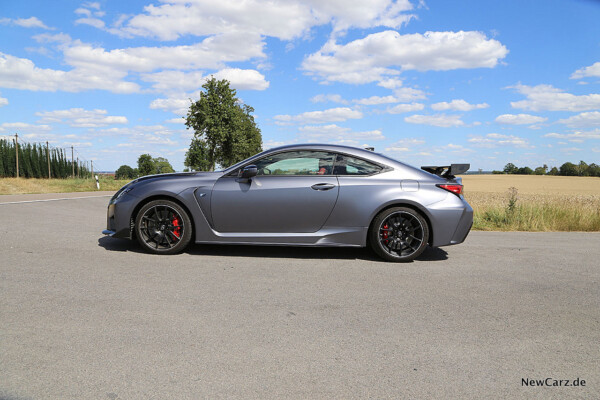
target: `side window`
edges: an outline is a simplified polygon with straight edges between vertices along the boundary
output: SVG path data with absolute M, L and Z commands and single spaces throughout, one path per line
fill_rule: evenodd
M 344 155 L 337 155 L 334 170 L 334 175 L 369 175 L 373 174 L 378 173 L 382 170 L 382 167 L 367 161 L 357 158 Z
M 331 175 L 332 173 L 335 154 L 327 152 L 305 151 L 291 151 L 267 156 L 255 162 L 258 170 L 258 175 L 295 175 L 299 176 L 308 175 Z

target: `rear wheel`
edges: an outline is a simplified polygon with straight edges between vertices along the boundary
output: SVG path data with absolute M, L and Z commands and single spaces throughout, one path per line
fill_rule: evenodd
M 383 211 L 374 219 L 370 234 L 369 240 L 372 248 L 378 255 L 388 261 L 401 262 L 405 262 L 412 261 L 424 251 L 429 237 L 429 231 L 427 223 L 420 213 L 410 208 L 402 207 L 395 207 Z
M 175 202 L 167 200 L 156 200 L 148 203 L 141 208 L 136 218 L 135 228 L 138 241 L 145 250 L 153 253 L 162 254 L 173 254 L 178 253 L 184 250 L 190 242 L 192 235 L 192 226 L 190 218 L 186 211 Z

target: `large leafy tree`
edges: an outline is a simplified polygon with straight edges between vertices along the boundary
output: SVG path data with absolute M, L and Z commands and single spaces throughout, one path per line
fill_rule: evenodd
M 202 86 L 204 90 L 200 92 L 200 99 L 190 105 L 186 120 L 187 127 L 194 130 L 194 135 L 189 150 L 186 155 L 185 165 L 196 170 L 214 170 L 216 164 L 226 167 L 242 160 L 262 150 L 262 135 L 251 114 L 254 110 L 251 106 L 239 103 L 235 89 L 230 88 L 228 80 L 217 80 L 212 77 Z
M 139 156 L 138 161 L 138 169 L 140 176 L 150 175 L 152 174 L 156 174 L 156 169 L 151 155 L 149 154 L 143 154 Z

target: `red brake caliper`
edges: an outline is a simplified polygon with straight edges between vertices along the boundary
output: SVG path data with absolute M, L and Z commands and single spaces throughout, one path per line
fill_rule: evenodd
M 172 223 L 173 227 L 174 225 L 175 227 L 173 231 L 174 235 L 179 239 L 180 239 L 181 233 L 181 221 L 177 216 L 173 216 Z
M 382 229 L 386 229 L 383 232 L 382 237 L 384 240 L 384 242 L 387 246 L 388 241 L 389 231 L 386 230 L 390 228 L 389 227 L 386 223 L 382 228 Z

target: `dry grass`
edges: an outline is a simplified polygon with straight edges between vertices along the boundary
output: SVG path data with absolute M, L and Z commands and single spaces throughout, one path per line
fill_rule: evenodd
M 523 176 L 493 175 L 483 175 L 479 176 L 464 176 L 465 197 L 474 208 L 474 229 L 481 230 L 525 231 L 600 231 L 600 179 L 587 177 Z M 511 194 L 509 188 L 517 189 Z
M 96 187 L 95 180 L 91 179 L 57 179 L 13 178 L 0 178 L 0 195 L 15 194 L 50 193 L 64 193 L 73 192 L 96 191 Z M 111 177 L 100 177 L 100 190 L 117 190 L 129 181 L 126 180 L 116 180 Z

